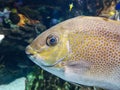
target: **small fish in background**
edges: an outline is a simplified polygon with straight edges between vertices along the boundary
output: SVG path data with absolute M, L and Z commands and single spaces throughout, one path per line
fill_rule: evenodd
M 115 7 L 116 10 L 120 10 L 120 2 L 118 2 Z
M 71 12 L 74 6 L 73 7 L 73 3 L 72 3 L 70 4 L 69 5 L 69 11 Z
M 110 11 L 109 14 L 111 16 L 115 15 L 115 11 Z
M 11 12 L 7 6 L 6 9 L 5 7 L 3 11 L 0 11 L 0 17 L 2 17 L 9 18 L 10 12 Z
M 118 2 L 115 7 L 115 11 L 113 11 L 109 12 L 109 13 L 111 17 L 109 18 L 115 20 L 120 21 L 120 2 Z
M 120 22 L 113 20 L 111 20 L 106 18 L 98 17 L 94 17 L 80 16 L 65 21 L 58 24 L 52 27 L 38 36 L 30 45 L 26 47 L 26 53 L 31 60 L 43 69 L 67 81 L 73 83 L 80 84 L 88 86 L 94 86 L 99 87 L 110 90 L 120 90 Z
M 5 35 L 1 34 L 0 35 L 0 44 L 5 37 Z

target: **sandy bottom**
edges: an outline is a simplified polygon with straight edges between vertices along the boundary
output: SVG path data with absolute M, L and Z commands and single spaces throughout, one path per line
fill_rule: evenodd
M 25 77 L 20 77 L 22 78 L 19 78 L 8 84 L 2 85 L 0 85 L 0 90 L 25 90 Z

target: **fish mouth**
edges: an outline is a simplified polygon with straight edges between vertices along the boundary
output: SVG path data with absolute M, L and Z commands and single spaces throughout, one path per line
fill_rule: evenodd
M 56 62 L 52 64 L 49 64 L 44 61 L 45 60 L 41 58 L 43 57 L 40 57 L 37 53 L 33 52 L 31 51 L 33 51 L 31 47 L 32 46 L 27 46 L 25 51 L 28 57 L 35 63 L 40 66 L 49 67 L 54 67 L 55 66 L 64 60 L 66 56 L 60 59 L 56 60 Z

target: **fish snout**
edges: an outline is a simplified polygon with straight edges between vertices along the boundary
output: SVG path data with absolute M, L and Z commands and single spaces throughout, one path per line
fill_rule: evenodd
M 25 50 L 25 53 L 28 55 L 34 55 L 34 52 L 31 46 L 27 46 Z

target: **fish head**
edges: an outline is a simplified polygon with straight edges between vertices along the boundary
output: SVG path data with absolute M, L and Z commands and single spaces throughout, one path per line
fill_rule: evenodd
M 54 65 L 62 60 L 67 56 L 69 48 L 68 47 L 68 43 L 67 32 L 68 34 L 67 30 L 65 31 L 63 31 L 63 28 L 57 27 L 53 27 L 39 35 L 28 47 L 27 45 L 26 52 L 30 57 L 38 58 L 36 59 L 37 60 L 33 62 L 37 62 L 38 64 L 42 63 L 40 64 L 48 66 L 52 66 Z

